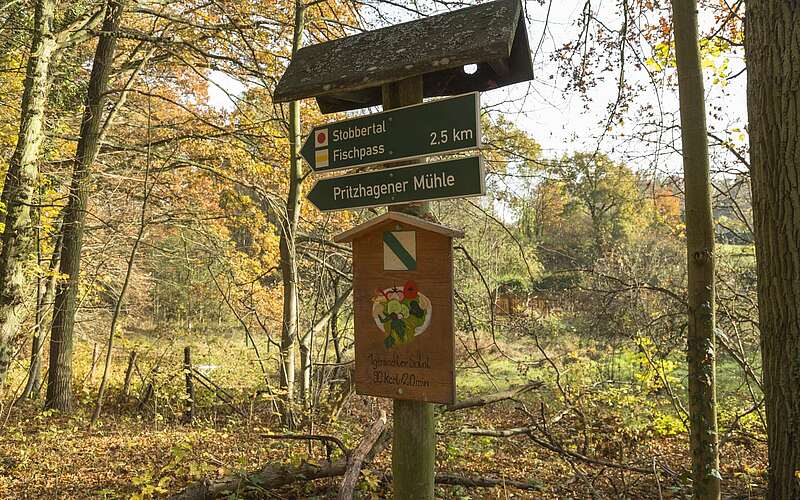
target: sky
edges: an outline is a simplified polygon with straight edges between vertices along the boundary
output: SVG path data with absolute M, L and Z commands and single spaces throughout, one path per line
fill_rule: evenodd
M 615 124 L 611 130 L 605 130 L 609 104 L 615 101 L 617 90 L 617 68 L 605 74 L 605 79 L 583 96 L 574 91 L 566 91 L 570 81 L 559 72 L 558 62 L 553 59 L 557 50 L 578 36 L 578 23 L 586 0 L 546 0 L 543 5 L 534 0 L 526 0 L 529 40 L 533 53 L 534 81 L 482 93 L 482 105 L 502 114 L 532 136 L 542 146 L 543 156 L 554 159 L 578 151 L 594 151 L 598 148 L 616 160 L 625 162 L 637 170 L 651 170 L 662 174 L 681 172 L 681 161 L 678 155 L 632 139 L 642 124 L 636 115 L 637 106 L 633 106 L 622 124 Z M 727 86 L 713 85 L 709 74 L 706 85 L 709 105 L 725 100 L 721 110 L 709 110 L 709 130 L 722 130 L 738 126 L 743 129 L 746 119 L 745 74 L 730 81 Z M 671 124 L 678 119 L 677 93 L 668 88 L 649 92 L 637 98 L 637 105 L 660 102 L 667 123 Z M 593 12 L 609 27 L 619 26 L 621 22 L 613 1 L 597 0 L 592 3 Z M 212 82 L 232 94 L 242 93 L 244 85 L 220 72 L 212 74 Z M 214 107 L 229 108 L 233 105 L 223 91 L 211 84 L 209 90 L 210 102 Z M 631 68 L 625 71 L 628 82 L 645 81 L 646 73 Z M 738 72 L 744 65 L 742 56 L 735 54 L 730 57 L 731 74 Z M 662 138 L 662 142 L 678 140 L 679 129 L 672 129 Z M 701 32 L 714 21 L 707 16 L 700 16 Z M 408 13 L 397 11 L 397 21 L 412 19 Z M 674 68 L 666 68 L 666 72 L 675 72 Z M 656 148 L 663 153 L 654 155 Z

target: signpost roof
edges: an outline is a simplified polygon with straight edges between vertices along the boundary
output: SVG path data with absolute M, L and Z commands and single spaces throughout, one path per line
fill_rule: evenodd
M 533 75 L 529 44 L 520 0 L 496 0 L 491 2 L 306 47 L 297 52 L 275 90 L 274 102 L 283 102 L 316 96 L 321 112 L 327 113 L 381 105 L 381 84 L 423 75 L 424 97 L 456 95 L 474 91 L 484 91 L 532 79 Z M 474 74 L 464 73 L 463 66 L 475 63 L 478 67 Z
M 365 232 L 382 223 L 388 221 L 393 221 L 454 238 L 462 238 L 464 235 L 463 231 L 456 230 L 418 217 L 399 212 L 390 211 L 348 230 L 333 237 L 336 243 L 342 243 L 351 242 Z

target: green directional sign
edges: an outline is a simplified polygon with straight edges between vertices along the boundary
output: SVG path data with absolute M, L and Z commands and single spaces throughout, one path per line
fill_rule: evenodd
M 459 96 L 401 108 L 315 127 L 300 150 L 302 155 L 314 171 L 327 171 L 407 159 L 479 148 L 481 144 L 479 92 Z
M 370 172 L 317 180 L 306 197 L 322 212 L 339 210 L 408 203 L 461 197 L 478 196 L 485 194 L 485 177 L 482 158 L 475 156 L 466 158 L 386 169 Z

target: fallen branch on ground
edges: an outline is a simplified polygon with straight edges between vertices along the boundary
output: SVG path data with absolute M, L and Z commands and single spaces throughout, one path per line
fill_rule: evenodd
M 452 405 L 446 407 L 446 411 L 455 411 L 475 407 L 479 407 L 498 402 L 515 398 L 523 394 L 543 386 L 543 382 L 539 381 L 532 381 L 525 385 L 511 388 L 500 392 L 484 395 L 458 402 Z
M 248 492 L 255 493 L 265 490 L 287 486 L 296 482 L 304 482 L 320 479 L 344 476 L 339 498 L 352 498 L 352 493 L 360 474 L 361 465 L 371 462 L 385 449 L 391 439 L 391 431 L 385 429 L 385 414 L 379 419 L 365 435 L 358 447 L 349 455 L 336 461 L 319 464 L 304 463 L 298 466 L 266 466 L 261 470 L 250 474 L 230 476 L 216 480 L 207 479 L 190 485 L 183 491 L 171 497 L 172 500 L 208 500 L 235 493 L 246 496 Z M 438 484 L 488 488 L 504 486 L 528 490 L 540 490 L 541 486 L 536 483 L 486 477 L 471 477 L 448 473 L 437 473 L 434 480 Z M 382 475 L 384 480 L 391 481 L 393 475 L 389 472 Z M 359 461 L 364 448 L 368 450 Z
M 339 438 L 333 436 L 310 434 L 262 434 L 261 437 L 267 439 L 282 439 L 308 441 L 320 441 L 329 446 L 330 443 L 334 443 L 342 452 L 346 456 L 350 454 L 350 451 Z
M 525 435 L 532 441 L 538 445 L 553 452 L 590 464 L 606 467 L 625 470 L 650 475 L 654 473 L 652 469 L 617 463 L 604 460 L 591 458 L 576 452 L 565 449 L 559 446 L 540 439 L 533 435 L 533 432 L 537 430 L 535 427 L 521 427 L 517 428 L 495 430 L 491 429 L 463 428 L 461 432 L 472 435 L 495 437 L 502 438 L 520 435 Z
M 486 477 L 463 476 L 450 473 L 436 473 L 434 482 L 437 484 L 470 487 L 492 488 L 499 486 L 513 487 L 518 489 L 529 490 L 541 490 L 542 486 L 536 483 L 512 480 L 501 478 L 501 479 Z M 393 477 L 392 473 L 388 472 L 382 476 L 384 481 L 391 482 Z
M 245 493 L 249 490 L 256 491 L 272 489 L 282 487 L 296 482 L 343 476 L 351 465 L 350 454 L 338 460 L 319 464 L 303 463 L 298 466 L 276 466 L 268 465 L 261 470 L 250 474 L 229 476 L 218 480 L 207 479 L 190 485 L 181 492 L 171 497 L 172 500 L 207 500 L 234 493 L 240 494 Z M 391 438 L 391 432 L 383 429 L 360 462 L 370 462 L 385 449 Z
M 208 500 L 235 494 L 236 498 L 245 495 L 248 490 L 252 492 L 282 487 L 300 481 L 306 481 L 341 476 L 346 471 L 346 461 L 340 460 L 319 465 L 308 463 L 304 463 L 296 467 L 268 466 L 260 471 L 247 475 L 231 476 L 217 480 L 205 480 L 191 485 L 177 495 L 171 496 L 172 500 Z
M 494 437 L 510 437 L 520 435 L 531 435 L 529 434 L 537 429 L 534 427 L 518 427 L 520 428 L 498 429 L 499 430 L 491 429 L 467 428 L 462 428 L 461 432 L 472 435 Z
M 490 488 L 498 486 L 508 486 L 520 489 L 531 490 L 542 490 L 541 485 L 535 483 L 518 481 L 505 479 L 499 479 L 487 477 L 468 477 L 445 473 L 436 474 L 435 480 L 436 484 L 457 485 L 468 487 L 481 487 Z
M 353 493 L 359 477 L 362 465 L 367 455 L 381 435 L 387 423 L 387 417 L 385 411 L 381 410 L 379 418 L 369 430 L 356 448 L 348 457 L 348 466 L 346 471 L 339 491 L 338 500 L 349 500 L 353 498 Z

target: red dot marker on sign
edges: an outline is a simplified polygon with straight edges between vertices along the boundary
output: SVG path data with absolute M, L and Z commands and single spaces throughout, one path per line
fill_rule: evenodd
M 324 133 L 320 132 L 317 137 L 317 141 L 318 143 L 322 143 L 326 141 L 325 140 L 326 137 Z

